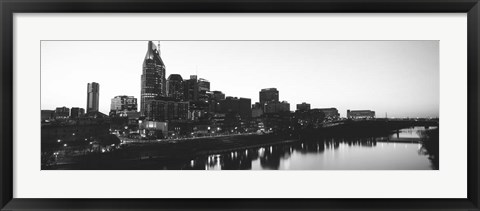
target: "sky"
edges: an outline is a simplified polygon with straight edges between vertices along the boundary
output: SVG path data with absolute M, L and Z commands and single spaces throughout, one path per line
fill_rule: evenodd
M 229 96 L 251 98 L 253 103 L 259 101 L 259 91 L 263 88 L 278 88 L 280 100 L 289 102 L 291 111 L 296 110 L 296 105 L 305 102 L 311 104 L 311 108 L 337 108 L 342 116 L 346 116 L 346 110 L 374 110 L 377 117 L 438 117 L 439 111 L 439 41 L 160 41 L 161 56 L 166 66 L 166 75 L 179 74 L 186 80 L 193 74 L 210 81 L 211 91 L 218 90 Z M 87 94 L 87 84 L 93 82 L 100 83 L 100 112 L 109 114 L 111 98 L 120 95 L 136 96 L 140 104 L 140 86 L 143 61 L 147 51 L 148 41 L 41 41 L 41 110 L 65 106 L 86 108 Z

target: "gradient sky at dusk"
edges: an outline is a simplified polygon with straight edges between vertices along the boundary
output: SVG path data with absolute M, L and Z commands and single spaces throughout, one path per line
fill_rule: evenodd
M 342 116 L 346 116 L 346 110 L 367 109 L 376 111 L 377 117 L 384 117 L 387 112 L 389 117 L 437 117 L 439 112 L 439 41 L 161 41 L 161 56 L 166 66 L 166 74 L 181 74 L 184 80 L 195 74 L 210 81 L 212 90 L 219 90 L 230 96 L 251 98 L 253 103 L 258 101 L 260 89 L 274 87 L 280 91 L 280 100 L 288 101 L 293 112 L 297 104 L 304 102 L 310 103 L 313 108 L 337 108 Z M 109 114 L 111 98 L 118 95 L 131 95 L 140 100 L 140 78 L 148 41 L 41 41 L 41 109 L 54 109 L 61 106 L 86 108 L 87 98 L 87 83 L 97 81 L 100 85 L 100 111 Z

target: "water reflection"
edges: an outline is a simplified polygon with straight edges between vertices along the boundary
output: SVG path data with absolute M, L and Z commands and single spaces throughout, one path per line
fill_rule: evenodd
M 323 138 L 315 140 L 299 140 L 291 142 L 253 148 L 243 149 L 198 157 L 182 167 L 184 169 L 227 170 L 291 170 L 340 169 L 344 170 L 365 169 L 385 170 L 390 169 L 402 170 L 427 169 L 438 169 L 438 129 L 409 128 L 403 130 L 395 131 L 392 135 L 385 137 L 355 138 Z

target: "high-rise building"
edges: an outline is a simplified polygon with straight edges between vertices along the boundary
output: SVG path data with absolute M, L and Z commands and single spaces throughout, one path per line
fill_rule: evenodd
M 162 121 L 181 120 L 185 120 L 188 118 L 189 106 L 189 102 L 179 102 L 174 100 L 170 98 L 164 98 L 160 97 L 153 100 L 149 100 L 146 104 L 146 109 L 145 114 L 146 116 L 146 120 L 153 121 Z
M 208 80 L 201 78 L 200 78 L 197 83 L 198 83 L 199 100 L 202 101 L 207 102 L 209 100 L 210 88 L 210 82 Z
M 95 82 L 91 82 L 93 83 L 88 83 L 87 88 L 87 113 L 90 112 L 100 111 L 99 110 L 99 84 Z
M 174 99 L 178 100 L 182 100 L 184 99 L 183 82 L 183 78 L 178 74 L 172 74 L 168 77 L 167 82 L 167 96 Z
M 259 98 L 260 104 L 265 105 L 267 101 L 268 102 L 278 102 L 279 100 L 279 91 L 275 88 L 265 88 L 267 89 L 262 89 L 259 93 Z
M 157 50 L 157 48 L 152 41 L 149 41 L 146 55 L 143 64 L 143 71 L 141 77 L 141 104 L 140 111 L 142 115 L 145 115 L 146 107 L 146 102 L 153 99 L 158 96 L 163 98 L 166 94 L 166 85 L 165 66 L 160 56 L 159 46 Z
M 123 95 L 121 96 L 117 96 L 111 99 L 111 111 L 117 112 L 128 111 L 137 111 L 137 99 L 132 96 L 127 96 Z
M 311 107 L 310 104 L 304 102 L 300 104 L 297 104 L 297 110 L 302 111 L 310 110 Z
M 81 117 L 85 114 L 85 110 L 83 108 L 73 107 L 72 107 L 70 111 L 70 117 L 72 118 L 76 118 Z
M 201 78 L 198 81 L 199 91 L 204 91 L 209 92 L 210 90 L 210 82 L 208 80 Z
M 184 83 L 184 99 L 187 101 L 198 101 L 199 97 L 199 89 L 197 77 L 196 75 L 191 75 L 189 80 L 185 80 Z

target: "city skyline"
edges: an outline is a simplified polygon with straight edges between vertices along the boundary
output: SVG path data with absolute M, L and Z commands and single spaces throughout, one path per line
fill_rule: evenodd
M 185 79 L 192 75 L 209 80 L 211 84 L 211 91 L 222 91 L 227 96 L 250 98 L 252 103 L 259 102 L 259 91 L 265 88 L 277 88 L 279 92 L 279 100 L 289 102 L 293 112 L 297 104 L 304 102 L 311 104 L 312 109 L 336 107 L 342 116 L 346 116 L 346 110 L 373 110 L 377 112 L 377 117 L 384 117 L 385 113 L 390 117 L 438 117 L 439 92 L 438 41 L 243 41 L 161 41 L 160 48 L 161 56 L 166 68 L 166 75 L 179 74 Z M 87 94 L 85 88 L 87 83 L 96 82 L 101 86 L 99 111 L 108 115 L 111 99 L 120 95 L 128 95 L 140 99 L 140 78 L 147 41 L 42 41 L 42 105 L 42 109 L 54 109 L 62 106 L 83 108 L 86 103 Z M 70 80 L 48 80 L 57 77 Z

